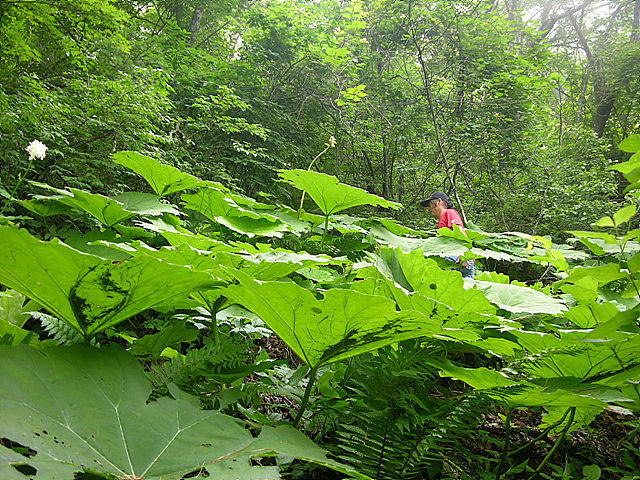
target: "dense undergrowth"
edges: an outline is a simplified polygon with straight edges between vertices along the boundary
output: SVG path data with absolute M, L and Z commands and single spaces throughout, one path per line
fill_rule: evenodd
M 280 171 L 281 180 L 306 193 L 299 209 L 261 203 L 133 152 L 120 152 L 113 161 L 145 178 L 153 193 L 129 192 L 111 198 L 74 188 L 60 189 L 37 183 L 43 194 L 27 199 L 6 198 L 0 229 L 0 403 L 0 475 L 3 479 L 158 478 L 270 479 L 274 478 L 475 479 L 639 479 L 640 333 L 638 327 L 640 288 L 640 231 L 634 228 L 640 175 L 640 153 L 616 167 L 628 179 L 630 204 L 596 223 L 596 231 L 569 232 L 572 241 L 561 246 L 547 238 L 515 233 L 493 234 L 471 227 L 466 231 L 442 229 L 432 235 L 410 229 L 379 214 L 401 206 L 339 182 L 335 177 L 303 170 Z M 452 254 L 477 259 L 482 267 L 474 279 L 464 279 L 443 257 Z M 630 137 L 620 147 L 627 152 L 640 152 L 640 136 Z

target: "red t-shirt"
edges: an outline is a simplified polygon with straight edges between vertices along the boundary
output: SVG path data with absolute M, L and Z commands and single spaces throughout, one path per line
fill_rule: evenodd
M 446 227 L 452 229 L 452 224 L 455 224 L 459 226 L 463 233 L 465 232 L 464 226 L 460 216 L 456 210 L 450 208 L 445 210 L 439 218 L 438 224 L 438 228 Z

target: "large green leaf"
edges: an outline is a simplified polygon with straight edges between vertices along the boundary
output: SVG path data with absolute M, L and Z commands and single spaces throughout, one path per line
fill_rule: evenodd
M 252 205 L 257 203 L 245 197 L 234 196 L 212 188 L 200 189 L 196 194 L 182 194 L 185 207 L 200 212 L 208 218 L 237 232 L 252 237 L 259 236 L 281 237 L 282 233 L 289 230 L 288 225 L 268 210 L 254 209 Z
M 114 162 L 124 166 L 141 175 L 151 186 L 158 196 L 163 196 L 184 190 L 199 187 L 207 184 L 196 177 L 183 172 L 172 166 L 163 164 L 151 158 L 135 152 L 127 151 L 123 151 L 113 155 Z
M 54 191 L 59 195 L 54 196 L 58 203 L 86 212 L 98 220 L 107 227 L 113 226 L 129 218 L 136 216 L 137 212 L 126 210 L 121 202 L 99 194 L 94 194 L 81 189 L 70 188 L 67 190 L 62 190 L 45 184 L 33 182 L 35 185 Z
M 177 246 L 184 244 L 188 244 L 194 248 L 201 250 L 222 251 L 240 251 L 240 248 L 233 247 L 216 239 L 200 234 L 194 234 L 180 226 L 175 226 L 166 222 L 161 218 L 150 218 L 145 222 L 140 222 L 139 225 L 147 230 L 158 233 L 165 238 L 170 245 Z
M 450 255 L 463 256 L 468 259 L 477 258 L 492 258 L 498 260 L 503 260 L 510 261 L 513 257 L 507 253 L 486 249 L 482 249 L 470 246 L 469 239 L 465 238 L 459 238 L 459 235 L 465 236 L 458 232 L 456 233 L 446 234 L 446 230 L 452 231 L 444 228 L 440 229 L 441 235 L 427 238 L 414 238 L 399 236 L 394 234 L 381 226 L 375 226 L 370 229 L 370 233 L 376 237 L 379 241 L 393 248 L 399 248 L 405 253 L 417 250 L 422 250 L 424 255 L 429 256 L 445 256 Z
M 68 214 L 74 211 L 72 207 L 62 204 L 58 200 L 64 197 L 60 195 L 54 195 L 56 196 L 46 197 L 39 196 L 28 200 L 20 200 L 19 203 L 25 208 L 38 215 L 45 217 L 53 216 L 63 214 Z
M 568 283 L 572 283 L 586 277 L 591 277 L 595 279 L 600 287 L 616 280 L 627 278 L 628 274 L 620 269 L 620 265 L 616 263 L 610 263 L 602 266 L 580 267 L 580 266 L 570 270 L 569 275 L 561 280 L 555 283 L 556 287 Z
M 282 170 L 277 174 L 287 182 L 304 191 L 312 198 L 325 215 L 330 215 L 355 206 L 368 205 L 399 209 L 402 205 L 369 193 L 362 189 L 339 183 L 337 177 L 321 173 L 303 170 Z
M 620 143 L 618 148 L 626 152 L 630 152 L 631 153 L 640 151 L 640 134 L 634 134 L 626 138 Z
M 9 287 L 38 302 L 52 314 L 83 334 L 86 338 L 154 306 L 185 297 L 191 292 L 220 285 L 218 281 L 208 273 L 195 271 L 184 266 L 175 265 L 148 257 L 134 257 L 118 263 L 80 252 L 56 241 L 40 242 L 25 231 L 9 226 L 0 226 L 0 283 Z
M 325 292 L 323 299 L 319 300 L 310 292 L 294 283 L 286 282 L 258 282 L 239 272 L 235 272 L 241 284 L 226 289 L 226 295 L 256 314 L 301 358 L 311 367 L 338 361 L 400 341 L 421 336 L 429 337 L 442 332 L 440 319 L 434 314 L 429 316 L 414 310 L 397 311 L 395 301 L 381 296 L 368 295 L 352 290 L 333 289 Z
M 496 310 L 482 292 L 474 288 L 465 290 L 463 280 L 459 272 L 441 270 L 433 260 L 425 258 L 420 250 L 404 254 L 398 250 L 394 250 L 400 268 L 411 289 L 448 306 L 458 313 L 494 314 Z
M 505 284 L 482 281 L 476 281 L 475 284 L 492 303 L 505 310 L 516 313 L 544 313 L 554 315 L 558 315 L 567 310 L 566 306 L 562 300 L 549 296 L 542 292 L 526 287 L 509 284 Z
M 626 332 L 616 332 L 615 328 L 607 331 L 606 338 L 599 335 L 593 335 L 598 329 L 588 334 L 581 330 L 563 332 L 560 337 L 550 334 L 540 334 L 536 332 L 513 331 L 518 341 L 526 350 L 533 354 L 544 354 L 534 363 L 527 366 L 527 373 L 532 374 L 542 384 L 547 384 L 550 379 L 556 377 L 575 378 L 579 383 L 594 380 L 601 381 L 607 376 L 615 375 L 640 363 L 637 353 L 640 346 L 640 335 Z M 608 322 L 615 322 L 615 318 Z
M 248 468 L 250 457 L 277 454 L 305 459 L 365 479 L 348 468 L 327 458 L 325 453 L 302 434 L 288 427 L 275 428 L 265 427 L 260 436 L 254 438 L 239 420 L 212 410 L 198 410 L 198 400 L 172 388 L 174 399 L 165 397 L 148 404 L 149 384 L 139 363 L 119 347 L 96 349 L 85 347 L 52 347 L 42 351 L 25 346 L 0 348 L 0 363 L 3 367 L 0 376 L 0 437 L 13 440 L 36 451 L 35 457 L 22 460 L 27 464 L 48 464 L 48 472 L 38 472 L 34 479 L 71 479 L 70 471 L 89 469 L 123 478 L 178 479 L 190 471 L 211 468 L 213 473 L 221 470 L 215 463 L 224 462 L 225 476 L 212 476 L 242 480 L 280 478 L 274 471 Z M 0 452 L 0 462 L 14 463 L 20 460 L 4 450 Z M 236 473 L 235 464 L 241 465 Z
M 158 196 L 146 193 L 134 192 L 127 192 L 111 197 L 124 205 L 123 208 L 140 215 L 145 215 L 158 216 L 167 213 L 175 215 L 179 215 L 181 213 L 172 205 L 160 201 Z
M 422 250 L 425 255 L 464 255 L 469 249 L 466 241 L 446 237 L 412 238 L 399 236 L 394 234 L 382 227 L 375 226 L 370 229 L 370 233 L 387 245 L 393 248 L 400 248 L 405 254 L 415 250 Z

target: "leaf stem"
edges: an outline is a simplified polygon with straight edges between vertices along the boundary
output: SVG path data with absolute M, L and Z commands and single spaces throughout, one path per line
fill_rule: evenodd
M 533 480 L 538 477 L 544 467 L 551 457 L 555 452 L 566 436 L 567 433 L 573 422 L 575 415 L 576 407 L 570 407 L 568 410 L 569 414 L 569 418 L 565 427 L 558 438 L 556 442 L 532 475 L 528 480 Z
M 526 449 L 537 442 L 539 440 L 546 436 L 551 430 L 562 424 L 564 420 L 569 412 L 567 409 L 561 419 L 548 426 L 542 433 L 535 438 L 524 445 L 513 451 L 508 454 L 509 457 L 514 455 Z
M 19 175 L 19 180 L 14 187 L 8 199 L 6 199 L 2 209 L 0 211 L 0 216 L 2 216 L 5 210 L 11 201 L 12 201 L 17 190 L 23 182 L 25 177 L 29 172 L 33 162 L 34 155 L 30 155 L 29 162 L 24 174 Z
M 505 440 L 501 457 L 500 462 L 496 470 L 495 479 L 499 480 L 502 475 L 502 471 L 507 458 L 509 446 L 510 446 L 510 429 L 512 410 L 511 408 L 507 408 L 506 417 L 504 428 L 505 434 Z
M 311 392 L 315 383 L 318 367 L 314 365 L 310 370 L 308 383 L 306 388 L 302 402 L 301 402 L 298 414 L 295 420 L 292 427 L 297 428 L 299 423 L 300 422 L 307 407 L 309 400 Z
M 324 230 L 320 246 L 323 247 L 324 245 L 327 234 L 328 228 L 328 224 L 329 216 L 328 213 L 325 217 L 324 228 Z
M 326 144 L 326 148 L 322 151 L 313 159 L 308 168 L 307 171 L 311 171 L 312 166 L 313 166 L 317 159 L 325 153 L 331 148 L 331 144 Z M 303 206 L 303 204 L 306 192 L 307 191 L 303 190 L 300 205 L 298 212 L 298 220 L 300 219 Z

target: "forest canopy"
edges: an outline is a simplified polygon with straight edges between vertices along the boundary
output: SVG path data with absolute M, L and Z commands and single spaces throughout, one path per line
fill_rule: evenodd
M 405 206 L 396 219 L 417 226 L 426 225 L 415 203 L 435 189 L 448 192 L 468 219 L 490 231 L 515 231 L 562 236 L 562 232 L 587 225 L 623 202 L 624 178 L 610 174 L 606 167 L 626 159 L 616 146 L 638 127 L 638 2 L 470 1 L 195 1 L 33 1 L 0 2 L 0 144 L 4 190 L 10 191 L 27 165 L 23 147 L 36 138 L 50 147 L 46 160 L 32 164 L 30 179 L 61 187 L 66 185 L 112 195 L 134 187 L 135 179 L 110 163 L 110 154 L 125 150 L 138 151 L 248 195 L 270 195 L 273 201 L 287 201 L 293 193 L 277 180 L 276 171 L 282 168 L 306 168 L 332 135 L 337 146 L 317 160 L 313 168 Z

